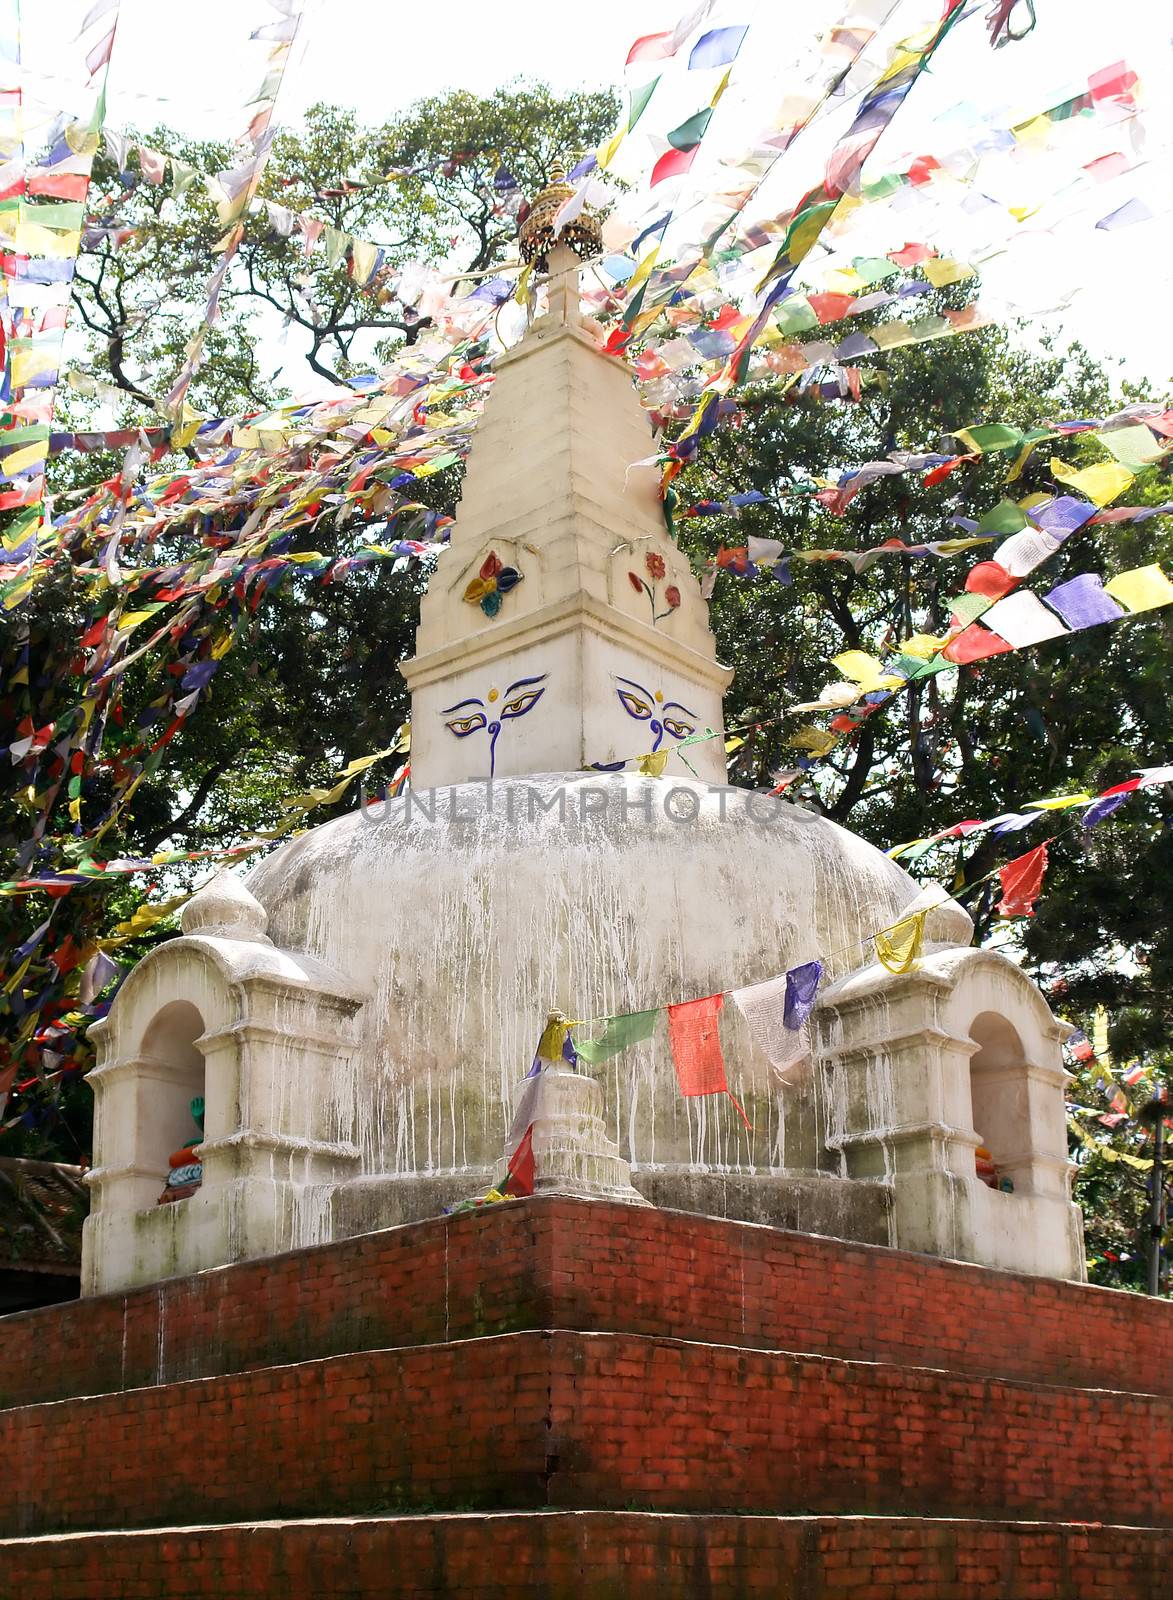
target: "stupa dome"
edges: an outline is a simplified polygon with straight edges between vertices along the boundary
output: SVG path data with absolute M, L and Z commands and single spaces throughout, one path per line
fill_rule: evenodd
M 498 1168 L 515 1087 L 529 1065 L 546 1011 L 555 1005 L 575 1020 L 641 1010 L 757 982 L 819 957 L 832 979 L 869 961 L 872 934 L 894 922 L 919 893 L 915 882 L 876 848 L 811 811 L 767 796 L 678 778 L 576 773 L 460 784 L 366 809 L 307 832 L 268 857 L 247 880 L 278 946 L 316 957 L 365 992 L 357 1069 L 366 1108 L 358 1135 L 364 1171 L 407 1180 L 399 1203 L 380 1202 L 381 1217 L 425 1215 L 446 1192 L 468 1193 L 471 1177 Z M 750 1134 L 726 1098 L 681 1100 L 665 1030 L 602 1067 L 610 1132 L 637 1169 L 733 1168 L 749 1173 L 816 1164 L 810 1129 L 786 1126 L 787 1094 L 730 1004 L 721 1025 L 731 1085 L 755 1126 Z M 965 943 L 971 930 L 967 914 L 952 902 L 930 914 L 929 940 Z

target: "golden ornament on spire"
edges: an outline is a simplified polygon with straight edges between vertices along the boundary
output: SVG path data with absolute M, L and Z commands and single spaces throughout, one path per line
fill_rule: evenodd
M 519 215 L 519 249 L 523 260 L 541 273 L 548 272 L 548 252 L 556 244 L 565 244 L 583 259 L 598 254 L 601 248 L 601 230 L 598 218 L 584 207 L 555 234 L 555 225 L 559 212 L 576 191 L 568 181 L 562 162 L 554 161 L 546 187 L 528 204 L 524 204 Z

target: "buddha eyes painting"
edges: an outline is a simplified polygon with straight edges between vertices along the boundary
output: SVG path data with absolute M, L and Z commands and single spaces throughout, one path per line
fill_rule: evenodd
M 647 723 L 653 742 L 649 754 L 658 751 L 666 738 L 682 741 L 692 736 L 697 730 L 696 713 L 678 702 L 665 701 L 662 691 L 650 691 L 635 681 L 616 675 L 615 680 L 618 699 L 626 714 L 635 721 Z M 624 760 L 612 763 L 593 763 L 595 770 L 617 770 L 625 765 Z
M 505 722 L 527 715 L 544 695 L 547 673 L 512 682 L 502 695 L 495 687 L 490 688 L 485 700 L 471 697 L 443 710 L 441 714 L 446 720 L 445 726 L 457 738 L 462 739 L 487 731 L 489 742 L 489 777 L 494 776 L 496 747 Z

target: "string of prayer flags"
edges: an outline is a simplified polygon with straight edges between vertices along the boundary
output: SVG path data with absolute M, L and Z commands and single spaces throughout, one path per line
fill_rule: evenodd
M 887 970 L 897 975 L 909 972 L 915 965 L 920 956 L 923 943 L 925 922 L 931 908 L 926 908 L 906 918 L 891 927 L 876 934 L 874 942 L 878 959 Z
M 575 1047 L 579 1056 L 594 1065 L 607 1060 L 624 1050 L 651 1037 L 655 1030 L 660 1013 L 660 1008 L 606 1018 L 603 1031 L 592 1039 L 575 1038 Z
M 303 0 L 267 0 L 281 15 L 282 21 L 254 31 L 252 38 L 272 41 L 265 78 L 248 107 L 252 114 L 236 146 L 244 158 L 236 167 L 216 174 L 224 198 L 219 207 L 219 221 L 225 231 L 217 246 L 221 256 L 208 282 L 204 314 L 199 328 L 188 343 L 182 367 L 166 398 L 169 414 L 180 417 L 188 390 L 202 360 L 208 332 L 218 319 L 220 297 L 229 270 L 244 237 L 244 218 L 261 181 L 273 141 L 272 117 L 294 41 L 302 19 Z
M 724 1002 L 723 993 L 667 1007 L 670 1040 L 678 1083 L 682 1096 L 691 1097 L 722 1093 L 729 1097 L 748 1129 L 753 1129 L 743 1108 L 729 1088 L 718 1028 L 718 1018 Z
M 1023 812 L 1005 814 L 986 820 L 968 820 L 955 824 L 928 837 L 903 843 L 888 850 L 887 854 L 893 860 L 914 859 L 944 840 L 964 837 L 987 830 L 997 838 L 1030 826 L 1048 812 L 1086 806 L 1080 825 L 1089 829 L 1111 815 L 1133 794 L 1148 787 L 1157 787 L 1173 780 L 1173 766 L 1140 769 L 1135 776 L 1096 795 L 1085 792 L 1025 802 Z
M 997 874 L 1003 895 L 996 908 L 997 915 L 1004 917 L 1033 917 L 1034 905 L 1041 893 L 1043 878 L 1047 864 L 1048 841 L 1002 867 Z

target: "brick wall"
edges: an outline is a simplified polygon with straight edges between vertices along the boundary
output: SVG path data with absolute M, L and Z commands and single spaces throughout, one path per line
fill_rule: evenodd
M 683 1518 L 623 1513 L 437 1516 L 79 1536 L 61 1540 L 0 1543 L 0 1594 L 28 1600 L 245 1600 L 276 1594 L 284 1600 L 367 1600 L 394 1594 L 398 1600 L 423 1600 L 456 1594 L 487 1600 L 685 1600 L 716 1594 L 784 1600 L 1137 1600 L 1166 1600 L 1173 1538 L 1152 1530 L 982 1522 L 924 1522 L 878 1519 Z
M 0 1506 L 0 1534 L 410 1510 L 564 1507 L 697 1511 L 1077 1518 L 1154 1525 L 1173 1524 L 1173 1402 L 1155 1397 L 1010 1383 L 932 1371 L 633 1336 L 563 1333 L 509 1335 L 405 1350 L 374 1352 L 0 1413 L 0 1451 L 8 1487 Z
M 1173 1394 L 1173 1306 L 1128 1294 L 990 1271 L 884 1249 L 678 1213 L 540 1198 L 454 1219 L 437 1219 L 134 1291 L 0 1319 L 0 1406 L 120 1389 L 346 1352 L 543 1327 L 633 1331 L 1104 1388 L 1148 1387 Z

